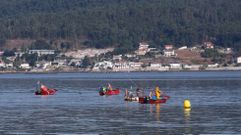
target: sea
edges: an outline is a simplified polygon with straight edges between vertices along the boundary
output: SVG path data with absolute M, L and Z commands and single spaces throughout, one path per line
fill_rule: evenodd
M 201 134 L 236 135 L 241 134 L 241 71 L 210 71 L 206 72 L 140 72 L 106 73 L 60 73 L 38 74 L 0 74 L 0 134 L 3 135 L 36 135 L 46 135 L 77 135 L 81 134 L 94 135 L 104 135 L 108 134 L 115 135 L 119 134 L 124 135 L 166 135 L 164 134 L 173 135 L 194 135 Z M 130 102 L 124 101 L 124 93 L 125 89 L 135 92 L 136 88 L 140 88 L 144 89 L 145 94 L 148 95 L 150 91 L 154 90 L 156 86 L 159 86 L 163 93 L 171 97 L 166 103 L 153 105 L 149 104 L 141 104 L 137 102 Z M 34 95 L 37 81 L 41 81 L 44 85 L 58 90 L 55 95 L 44 96 Z M 107 96 L 100 96 L 98 92 L 100 87 L 108 85 L 108 82 L 114 88 L 119 88 L 121 91 L 119 95 Z M 187 98 L 191 104 L 191 109 L 184 109 L 183 102 Z

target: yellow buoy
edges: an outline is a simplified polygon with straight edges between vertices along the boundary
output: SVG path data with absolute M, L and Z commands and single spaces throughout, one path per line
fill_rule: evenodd
M 191 108 L 191 105 L 190 100 L 186 99 L 185 101 L 184 99 L 184 108 Z

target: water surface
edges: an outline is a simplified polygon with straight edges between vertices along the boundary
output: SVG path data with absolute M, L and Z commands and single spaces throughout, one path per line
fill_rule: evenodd
M 241 134 L 241 71 L 233 72 L 172 72 L 120 73 L 67 73 L 45 74 L 0 74 L 0 134 L 98 134 Z M 123 101 L 124 89 L 129 88 L 133 88 L 140 87 L 144 88 L 146 93 L 154 89 L 155 86 L 160 86 L 163 91 L 171 97 L 169 101 L 165 104 L 157 105 L 145 105 L 134 102 L 127 102 Z M 56 95 L 50 96 L 34 96 L 35 83 L 39 80 L 49 86 L 59 90 Z M 98 96 L 98 87 L 108 84 L 106 83 L 111 83 L 113 87 L 117 87 L 122 90 L 120 95 L 112 96 Z M 192 110 L 183 110 L 183 100 L 187 98 L 191 100 Z

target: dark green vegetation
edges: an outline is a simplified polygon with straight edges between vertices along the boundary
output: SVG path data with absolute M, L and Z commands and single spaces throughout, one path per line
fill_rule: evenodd
M 204 41 L 211 41 L 220 46 L 227 47 L 232 47 L 241 52 L 241 0 L 0 0 L 0 44 L 3 44 L 6 39 L 26 38 L 33 39 L 44 39 L 48 40 L 57 39 L 66 39 L 70 40 L 79 39 L 84 41 L 83 44 L 87 46 L 101 48 L 109 46 L 119 47 L 116 53 L 128 51 L 136 48 L 138 42 L 143 41 L 147 41 L 153 46 L 162 48 L 163 44 L 173 44 L 178 47 L 184 45 L 191 46 Z M 68 48 L 69 44 L 63 44 L 63 48 Z

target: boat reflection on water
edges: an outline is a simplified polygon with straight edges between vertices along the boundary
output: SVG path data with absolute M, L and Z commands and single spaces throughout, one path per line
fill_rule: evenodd
M 161 105 L 160 104 L 156 104 L 156 120 L 159 121 L 160 121 L 160 110 L 161 112 L 160 107 Z
M 156 120 L 159 121 L 160 121 L 160 118 L 161 106 L 160 104 L 153 104 L 151 105 L 150 106 L 150 114 L 153 115 L 151 114 L 155 113 L 155 116 Z M 154 111 L 155 109 L 155 112 Z
M 184 118 L 186 123 L 188 123 L 190 119 L 191 115 L 191 108 L 184 108 Z
M 184 113 L 183 111 L 184 115 L 184 119 L 185 129 L 184 132 L 185 130 L 185 134 L 189 134 L 193 132 L 192 131 L 190 124 L 191 112 L 191 108 L 185 108 L 183 109 Z

